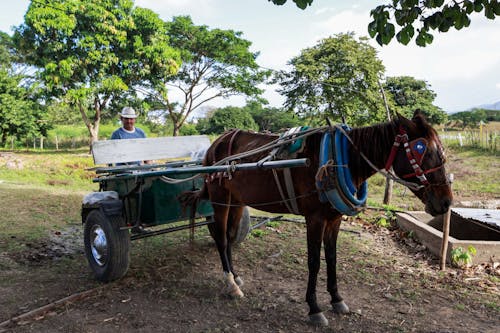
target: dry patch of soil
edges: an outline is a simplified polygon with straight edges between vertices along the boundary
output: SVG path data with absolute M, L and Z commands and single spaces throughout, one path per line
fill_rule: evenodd
M 329 296 L 326 290 L 326 273 L 323 264 L 318 285 L 318 298 L 331 324 L 327 327 L 312 327 L 307 321 L 307 306 L 304 300 L 307 277 L 304 224 L 285 223 L 265 229 L 265 235 L 248 239 L 233 251 L 235 266 L 245 281 L 243 299 L 233 300 L 221 295 L 222 284 L 220 263 L 213 242 L 201 229 L 192 245 L 182 239 L 183 235 L 165 235 L 133 243 L 131 267 L 124 279 L 105 285 L 96 283 L 89 272 L 79 246 L 72 248 L 67 244 L 82 243 L 78 232 L 54 234 L 43 244 L 32 244 L 31 250 L 8 257 L 0 256 L 1 278 L 0 322 L 82 290 L 95 289 L 87 296 L 52 308 L 47 311 L 0 328 L 0 332 L 320 332 L 497 332 L 500 322 L 499 287 L 500 269 L 492 263 L 485 263 L 465 271 L 448 268 L 445 273 L 437 270 L 437 261 L 420 245 L 397 230 L 379 229 L 358 219 L 344 222 L 338 248 L 338 277 L 340 291 L 351 310 L 350 315 L 338 316 L 329 311 Z M 169 243 L 162 247 L 159 242 Z

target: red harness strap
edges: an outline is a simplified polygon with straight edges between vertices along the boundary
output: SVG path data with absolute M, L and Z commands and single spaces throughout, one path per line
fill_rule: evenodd
M 430 184 L 425 175 L 426 174 L 434 172 L 438 170 L 444 166 L 443 164 L 439 166 L 423 171 L 421 167 L 419 162 L 415 157 L 408 142 L 409 140 L 408 136 L 406 132 L 402 126 L 399 127 L 399 134 L 397 134 L 389 156 L 385 166 L 385 170 L 389 171 L 393 163 L 396 156 L 397 151 L 402 143 L 405 150 L 406 155 L 415 173 L 406 174 L 401 178 L 406 178 L 417 177 L 422 184 L 426 186 Z M 424 156 L 422 154 L 421 158 Z
M 385 166 L 385 170 L 388 171 L 391 167 L 393 163 L 396 156 L 397 150 L 399 149 L 401 142 L 408 142 L 408 136 L 405 130 L 400 126 L 399 129 L 399 134 L 396 135 L 391 151 Z
M 403 178 L 408 178 L 414 176 L 416 176 L 423 185 L 429 185 L 429 183 L 426 177 L 424 172 L 418 163 L 413 155 L 413 154 L 408 143 L 408 137 L 406 137 L 406 142 L 405 140 L 403 144 L 406 154 L 406 155 L 411 165 L 415 172 L 413 174 L 405 175 L 404 174 Z M 427 173 L 429 172 L 427 169 Z

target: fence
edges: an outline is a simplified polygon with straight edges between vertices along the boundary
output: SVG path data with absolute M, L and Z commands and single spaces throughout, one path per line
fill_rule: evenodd
M 467 130 L 469 131 L 457 132 L 445 131 L 440 133 L 440 137 L 443 142 L 448 145 L 452 146 L 469 147 L 486 149 L 494 153 L 498 152 L 499 144 L 499 132 L 490 130 Z
M 5 148 L 13 150 L 18 149 L 41 149 L 39 150 L 50 149 L 56 150 L 65 149 L 76 149 L 89 146 L 89 140 L 88 136 L 81 136 L 67 137 L 59 138 L 58 136 L 50 137 L 34 137 L 18 139 L 14 137 L 10 137 L 4 147 Z

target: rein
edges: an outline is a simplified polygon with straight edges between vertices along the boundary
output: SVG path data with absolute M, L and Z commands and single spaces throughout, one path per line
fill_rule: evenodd
M 417 191 L 426 186 L 422 185 L 419 185 L 412 182 L 409 182 L 401 179 L 386 169 L 380 169 L 375 166 L 357 146 L 346 132 L 341 126 L 335 125 L 336 129 L 340 130 L 352 145 L 354 148 L 367 163 L 375 172 L 380 174 L 387 178 L 391 179 L 396 182 L 401 184 L 413 190 Z M 394 153 L 394 158 L 397 151 L 397 148 Z M 392 165 L 392 161 L 391 163 L 390 165 Z M 393 149 L 394 151 L 394 146 Z M 391 153 L 392 155 L 392 150 Z

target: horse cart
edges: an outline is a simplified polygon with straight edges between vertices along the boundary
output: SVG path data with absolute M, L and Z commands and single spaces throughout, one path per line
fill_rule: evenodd
M 202 166 L 199 154 L 211 146 L 207 136 L 186 136 L 178 137 L 97 141 L 92 148 L 95 165 L 103 165 L 94 168 L 97 176 L 93 181 L 99 184 L 99 191 L 90 193 L 83 199 L 81 213 L 84 226 L 84 247 L 87 260 L 97 280 L 107 282 L 121 278 L 128 271 L 131 240 L 143 238 L 185 229 L 203 226 L 213 222 L 213 206 L 207 199 L 199 202 L 194 213 L 189 207 L 183 208 L 178 199 L 181 193 L 198 189 L 202 187 L 204 180 L 203 174 L 231 172 L 260 168 L 277 168 L 303 166 L 307 164 L 306 159 L 281 160 L 262 163 L 235 163 L 212 166 Z M 239 227 L 234 236 L 235 242 L 241 242 L 251 229 L 249 211 L 245 208 Z M 154 164 L 121 164 L 132 161 L 153 161 L 163 162 Z

